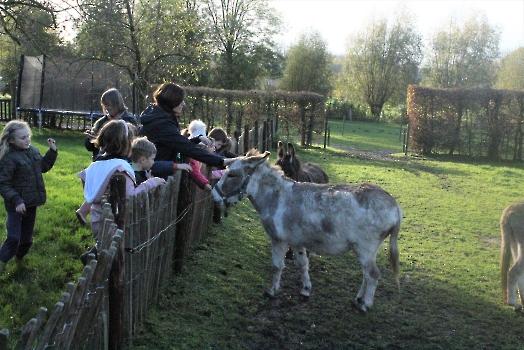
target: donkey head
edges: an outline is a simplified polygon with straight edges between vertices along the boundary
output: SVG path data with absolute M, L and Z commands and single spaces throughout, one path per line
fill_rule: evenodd
M 266 161 L 270 154 L 267 150 L 264 154 L 260 154 L 255 150 L 251 150 L 246 156 L 239 159 L 232 163 L 215 186 L 212 193 L 215 203 L 228 206 L 241 200 L 248 196 L 247 188 L 249 181 L 257 166 Z
M 280 140 L 278 143 L 277 155 L 278 157 L 275 165 L 279 165 L 286 176 L 296 181 L 298 180 L 298 175 L 300 171 L 301 165 L 300 160 L 296 156 L 294 147 L 292 143 L 288 142 L 287 145 L 287 152 L 284 151 L 283 144 Z

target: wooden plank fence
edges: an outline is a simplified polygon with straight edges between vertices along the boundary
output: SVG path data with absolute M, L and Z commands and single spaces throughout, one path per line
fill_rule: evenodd
M 92 259 L 85 267 L 76 284 L 71 281 L 47 318 L 48 309 L 41 307 L 38 312 L 23 328 L 15 349 L 83 349 L 87 350 L 120 349 L 132 344 L 132 338 L 142 323 L 149 307 L 157 302 L 159 295 L 174 274 L 182 271 L 192 250 L 206 234 L 212 222 L 213 202 L 209 194 L 197 188 L 186 173 L 177 172 L 162 186 L 127 198 L 117 190 L 126 183 L 114 175 L 111 181 L 111 196 L 106 198 L 102 208 L 102 228 L 98 245 L 98 260 Z M 264 122 L 262 126 L 246 130 L 234 143 L 235 152 L 256 147 L 260 152 L 268 151 L 273 144 L 272 122 Z M 8 350 L 9 331 L 4 329 L 0 331 L 0 350 Z M 211 169 L 202 168 L 202 172 L 209 175 Z M 123 308 L 115 310 L 114 304 L 121 304 Z

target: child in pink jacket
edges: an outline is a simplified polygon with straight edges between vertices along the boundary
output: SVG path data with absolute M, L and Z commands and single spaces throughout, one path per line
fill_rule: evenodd
M 190 162 L 189 163 L 192 169 L 189 174 L 190 177 L 195 184 L 200 188 L 208 192 L 212 192 L 212 187 L 208 178 L 207 178 L 201 173 L 201 169 L 202 163 L 194 159 L 190 158 Z M 187 132 L 183 131 L 182 133 L 191 138 L 200 135 L 206 135 L 206 125 L 202 121 L 198 120 L 194 120 L 188 125 Z M 226 170 L 213 170 L 211 173 L 211 180 L 217 179 L 221 178 L 225 171 Z M 205 143 L 199 146 L 205 149 L 211 153 L 215 153 L 215 149 L 214 140 L 208 138 L 212 141 L 210 146 L 206 146 Z

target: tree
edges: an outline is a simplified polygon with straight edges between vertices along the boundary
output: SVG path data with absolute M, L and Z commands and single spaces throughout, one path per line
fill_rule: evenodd
M 127 0 L 114 1 L 100 0 L 83 0 L 76 8 L 77 14 L 76 18 L 78 33 L 75 40 L 81 59 L 97 60 L 110 63 L 125 70 L 138 91 L 140 104 L 138 108 L 143 109 L 151 84 L 177 79 L 181 84 L 188 80 L 198 80 L 198 68 L 203 65 L 201 61 L 204 48 L 197 8 L 194 1 L 174 0 L 143 0 L 139 1 Z
M 420 35 L 414 30 L 415 26 L 411 15 L 401 7 L 396 13 L 395 18 L 390 22 L 385 16 L 369 22 L 364 31 L 351 36 L 348 41 L 348 47 L 342 74 L 341 75 L 343 84 L 350 87 L 345 93 L 356 95 L 359 100 L 364 100 L 369 106 L 373 117 L 378 120 L 384 104 L 396 93 L 400 90 L 407 90 L 408 85 L 416 81 L 418 69 L 421 59 L 421 49 L 422 45 Z
M 290 91 L 303 91 L 314 92 L 326 96 L 330 95 L 332 90 L 331 79 L 332 81 L 332 73 L 330 67 L 332 60 L 331 56 L 327 50 L 327 44 L 318 32 L 302 33 L 297 43 L 291 46 L 286 56 L 286 64 L 283 77 L 280 84 L 280 89 Z
M 274 77 L 280 74 L 280 67 L 281 57 L 272 38 L 280 31 L 281 21 L 274 9 L 269 8 L 266 0 L 205 0 L 204 15 L 209 24 L 208 29 L 214 67 L 212 79 L 214 87 L 232 90 L 239 90 L 252 89 L 260 86 L 260 79 L 264 77 Z
M 521 47 L 510 53 L 504 58 L 502 59 L 497 75 L 496 83 L 495 87 L 501 89 L 514 90 L 524 90 L 524 47 Z
M 22 0 L 18 1 L 4 1 L 0 2 L 0 35 L 6 35 L 20 46 L 25 41 L 33 42 L 35 47 L 39 47 L 46 44 L 38 40 L 40 36 L 35 37 L 36 32 L 34 29 L 39 27 L 56 28 L 55 15 L 55 10 L 51 5 L 35 0 Z M 43 14 L 38 17 L 34 14 Z M 44 13 L 47 16 L 42 16 Z
M 49 4 L 45 4 L 35 0 L 24 0 L 20 1 L 6 1 L 0 2 L 0 70 L 9 90 L 13 97 L 18 75 L 18 69 L 21 55 L 49 55 L 57 49 L 60 41 L 58 34 L 56 18 L 55 14 L 58 9 Z
M 499 55 L 500 30 L 489 24 L 485 15 L 479 12 L 475 12 L 465 21 L 453 17 L 430 37 L 427 55 L 428 59 L 422 70 L 423 74 L 422 84 L 439 88 L 455 88 L 459 87 L 468 88 L 483 88 L 492 86 L 495 72 L 495 62 Z
M 230 90 L 245 90 L 257 88 L 262 85 L 261 80 L 264 78 L 268 80 L 279 75 L 281 58 L 273 38 L 280 30 L 281 21 L 274 9 L 268 7 L 267 0 L 204 0 L 203 16 L 208 24 L 207 30 L 211 52 L 210 57 L 212 66 L 210 79 L 212 87 Z M 228 109 L 225 124 L 228 134 L 233 126 L 233 104 L 232 95 L 228 95 L 227 100 Z M 237 130 L 242 128 L 242 115 L 238 115 L 234 123 Z

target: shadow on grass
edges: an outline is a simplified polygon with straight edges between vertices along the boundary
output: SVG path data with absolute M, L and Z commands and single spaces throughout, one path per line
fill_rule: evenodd
M 280 293 L 273 299 L 263 299 L 261 290 L 256 311 L 242 314 L 247 323 L 232 325 L 239 346 L 252 349 L 483 349 L 517 348 L 522 347 L 524 319 L 523 315 L 514 313 L 510 307 L 504 307 L 499 300 L 488 302 L 468 292 L 455 288 L 452 284 L 432 279 L 402 276 L 401 291 L 397 290 L 392 274 L 384 261 L 379 261 L 382 277 L 377 288 L 374 306 L 364 315 L 351 306 L 361 284 L 360 268 L 353 254 L 339 257 L 312 257 L 310 271 L 313 287 L 309 300 L 299 296 L 300 281 L 297 269 L 292 262 L 287 262 L 288 267 L 284 271 Z
M 175 280 L 159 306 L 150 314 L 144 328 L 134 340 L 134 349 L 282 349 L 287 350 L 312 349 L 520 349 L 524 338 L 524 316 L 513 312 L 511 307 L 502 305 L 500 299 L 489 300 L 483 295 L 456 286 L 452 280 L 438 279 L 428 276 L 423 269 L 401 268 L 401 289 L 399 293 L 384 251 L 380 251 L 377 263 L 381 272 L 374 305 L 365 315 L 352 306 L 362 280 L 360 266 L 352 253 L 341 256 L 310 256 L 310 276 L 313 284 L 311 296 L 307 299 L 299 295 L 301 285 L 298 270 L 293 261 L 288 260 L 282 276 L 281 289 L 275 298 L 270 299 L 263 296 L 264 291 L 269 285 L 270 258 L 269 247 L 265 242 L 254 244 L 247 236 L 243 247 L 229 241 L 221 244 L 217 236 L 207 246 L 212 248 L 200 250 L 198 258 L 186 273 Z

